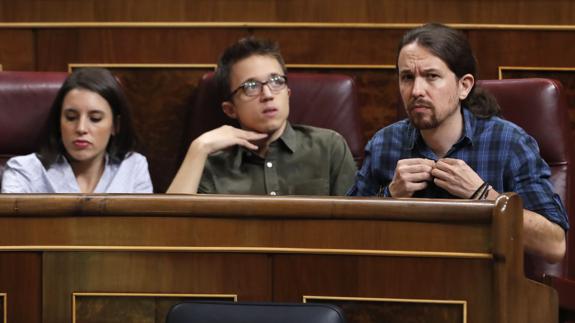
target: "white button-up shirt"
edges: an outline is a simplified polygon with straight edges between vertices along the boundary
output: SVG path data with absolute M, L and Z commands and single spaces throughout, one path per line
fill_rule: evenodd
M 2 178 L 2 193 L 81 193 L 71 166 L 65 158 L 61 157 L 46 170 L 34 152 L 33 154 L 11 158 L 7 163 Z M 149 174 L 147 160 L 143 155 L 136 153 L 131 153 L 119 164 L 109 162 L 107 157 L 104 171 L 93 193 L 153 193 L 152 183 Z

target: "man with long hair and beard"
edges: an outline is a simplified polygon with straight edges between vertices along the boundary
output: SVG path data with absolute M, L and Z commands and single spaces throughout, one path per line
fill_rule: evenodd
M 499 118 L 499 106 L 494 98 L 475 84 L 477 77 L 477 64 L 466 37 L 460 32 L 440 24 L 428 24 L 407 32 L 398 44 L 397 65 L 399 89 L 408 118 L 381 129 L 366 146 L 364 163 L 356 178 L 356 182 L 347 194 L 354 196 L 367 196 L 441 198 L 458 198 L 495 200 L 501 192 L 516 192 L 522 197 L 524 205 L 524 245 L 527 252 L 544 257 L 548 262 L 559 262 L 565 254 L 565 233 L 569 225 L 564 207 L 549 181 L 550 169 L 540 156 L 536 141 L 517 125 Z

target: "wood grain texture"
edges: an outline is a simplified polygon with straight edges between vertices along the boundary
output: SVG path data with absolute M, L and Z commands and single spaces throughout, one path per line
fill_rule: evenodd
M 36 51 L 34 46 L 35 42 L 34 30 L 6 29 L 0 29 L 0 63 L 2 66 L 2 70 L 35 70 L 36 66 L 35 62 L 36 56 Z
M 80 297 L 75 295 L 75 307 L 73 315 L 76 323 L 164 323 L 171 307 L 182 302 L 199 301 L 234 301 L 233 297 L 224 298 L 220 297 L 196 296 L 182 296 L 180 297 L 158 293 L 156 296 L 138 296 L 138 294 L 127 294 L 120 296 L 116 296 L 112 294 L 106 295 L 89 295 Z
M 44 323 L 69 322 L 72 314 L 70 298 L 73 293 L 224 294 L 238 295 L 239 301 L 302 301 L 304 295 L 342 297 L 423 299 L 468 302 L 470 322 L 553 322 L 557 299 L 551 288 L 537 284 L 529 284 L 522 275 L 521 202 L 516 194 L 501 196 L 496 202 L 478 202 L 455 200 L 336 198 L 206 196 L 126 195 L 4 195 L 0 197 L 0 255 L 26 254 L 33 250 L 40 255 L 41 280 L 32 281 L 37 291 L 41 291 L 41 316 Z M 152 320 L 152 312 L 142 309 L 148 303 L 133 299 L 135 303 L 125 306 L 108 299 L 78 307 L 85 322 L 112 322 L 116 318 Z M 373 304 L 364 304 L 379 322 L 390 310 L 369 308 Z M 30 273 L 12 280 L 16 287 L 28 286 Z M 442 308 L 437 315 L 453 316 L 460 312 Z M 369 322 L 362 316 L 352 316 L 351 323 Z M 415 319 L 420 321 L 426 310 L 417 307 Z M 23 311 L 26 305 L 14 304 L 8 311 Z M 132 313 L 113 315 L 119 308 Z M 429 251 L 444 253 L 429 257 Z M 403 249 L 403 254 L 391 253 Z
M 38 323 L 42 322 L 42 274 L 41 272 L 42 268 L 41 253 L 37 252 L 4 252 L 0 254 L 0 292 L 7 294 L 7 316 L 8 322 L 23 322 Z
M 497 2 L 476 0 L 464 1 L 443 0 L 439 1 L 395 0 L 380 1 L 372 0 L 359 0 L 351 2 L 345 0 L 321 1 L 291 0 L 287 1 L 279 0 L 264 1 L 252 0 L 237 1 L 233 0 L 174 0 L 167 3 L 159 0 L 127 0 L 123 1 L 105 0 L 98 1 L 92 0 L 81 1 L 67 0 L 52 1 L 32 0 L 23 0 L 17 1 L 1 0 L 0 20 L 5 21 L 168 21 L 176 22 L 191 21 L 252 21 L 343 22 L 418 23 L 428 21 L 440 21 L 454 23 L 536 24 L 575 24 L 575 6 L 572 1 L 564 0 L 546 1 L 540 0 L 501 1 Z
M 44 298 L 44 323 L 55 322 L 71 322 L 72 312 L 70 298 L 73 292 L 128 293 L 147 293 L 158 294 L 157 298 L 151 299 L 143 297 L 125 297 L 119 298 L 107 297 L 91 298 L 83 297 L 77 299 L 77 318 L 82 319 L 76 322 L 158 322 L 155 316 L 163 316 L 153 309 L 165 312 L 171 301 L 167 298 L 162 298 L 160 294 L 195 294 L 214 295 L 225 294 L 237 295 L 240 300 L 270 299 L 269 260 L 265 255 L 224 255 L 212 254 L 93 252 L 49 253 L 44 254 L 43 260 Z M 117 320 L 121 317 L 127 320 Z

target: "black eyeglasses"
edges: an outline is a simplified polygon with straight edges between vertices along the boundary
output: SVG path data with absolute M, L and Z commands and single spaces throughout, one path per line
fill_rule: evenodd
M 248 80 L 243 83 L 230 94 L 229 98 L 233 97 L 236 93 L 242 90 L 245 95 L 249 97 L 254 97 L 260 95 L 263 89 L 263 85 L 267 85 L 271 92 L 275 94 L 279 93 L 282 90 L 287 87 L 287 76 L 281 75 L 272 75 L 268 80 L 263 82 L 256 80 Z

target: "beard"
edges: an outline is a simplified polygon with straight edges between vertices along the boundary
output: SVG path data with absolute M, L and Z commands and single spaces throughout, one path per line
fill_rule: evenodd
M 437 115 L 435 106 L 430 102 L 423 100 L 417 100 L 412 102 L 407 105 L 407 112 L 408 118 L 415 128 L 421 130 L 426 130 L 438 128 L 442 123 L 443 121 L 447 119 L 455 113 L 458 109 L 457 105 L 448 111 L 446 115 L 445 115 L 440 118 Z M 415 107 L 422 108 L 426 111 L 415 111 Z
M 421 113 L 408 113 L 408 117 L 410 121 L 414 126 L 416 128 L 420 130 L 425 130 L 437 128 L 439 125 L 439 121 L 436 116 L 434 109 L 430 109 L 431 115 L 424 115 Z

